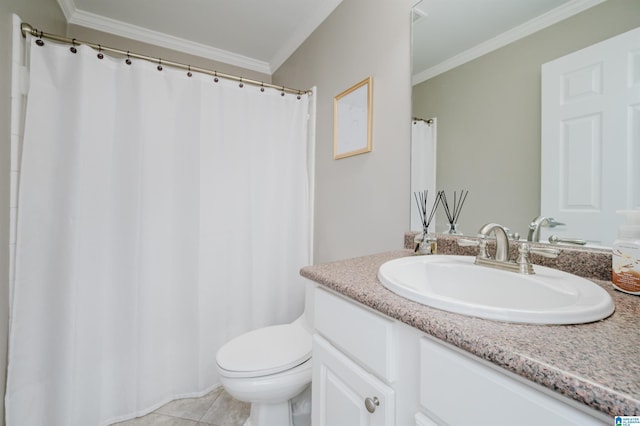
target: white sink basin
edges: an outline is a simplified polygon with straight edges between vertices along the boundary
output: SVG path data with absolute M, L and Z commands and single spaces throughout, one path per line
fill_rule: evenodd
M 378 278 L 386 288 L 403 297 L 438 309 L 476 317 L 509 322 L 539 324 L 576 324 L 596 321 L 607 317 L 614 312 L 615 306 L 610 296 L 603 288 L 588 280 L 568 273 L 534 264 L 536 275 L 526 275 L 508 271 L 504 271 L 474 264 L 475 257 L 465 256 L 432 255 L 406 257 L 388 261 L 379 268 Z

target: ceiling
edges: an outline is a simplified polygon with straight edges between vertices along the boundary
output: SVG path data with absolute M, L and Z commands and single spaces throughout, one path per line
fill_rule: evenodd
M 332 12 L 343 0 L 115 0 L 57 0 L 68 22 L 75 24 L 157 45 L 268 74 L 272 74 Z
M 413 64 L 413 84 L 417 84 L 439 74 L 494 50 L 601 3 L 606 0 L 422 0 L 414 7 L 412 36 L 413 40 L 412 58 Z
M 84 0 L 57 0 L 68 22 L 74 24 L 126 37 L 268 74 L 272 74 L 336 8 L 343 0 Z M 505 39 L 504 34 L 511 34 L 507 39 L 521 34 L 523 25 L 527 31 L 555 22 L 605 0 L 422 0 L 415 8 L 421 12 L 414 15 L 414 76 L 428 71 L 432 73 L 461 55 L 468 59 L 469 52 L 488 43 L 495 45 L 495 39 Z

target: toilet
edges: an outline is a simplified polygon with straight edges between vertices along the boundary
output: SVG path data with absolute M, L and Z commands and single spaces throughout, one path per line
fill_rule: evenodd
M 251 414 L 243 426 L 297 426 L 310 425 L 310 387 L 312 372 L 312 339 L 303 315 L 291 324 L 270 326 L 251 331 L 232 339 L 220 348 L 216 356 L 217 367 L 222 385 L 231 396 L 238 400 L 251 403 Z M 303 408 L 300 410 L 294 409 L 294 405 Z

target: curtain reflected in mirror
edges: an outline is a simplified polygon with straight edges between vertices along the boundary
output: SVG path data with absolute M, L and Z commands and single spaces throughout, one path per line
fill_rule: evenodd
M 427 191 L 427 197 L 432 197 L 426 201 L 431 202 L 435 201 L 436 193 L 436 119 L 423 119 L 415 117 L 412 121 L 411 144 L 411 191 L 410 195 L 411 201 L 411 231 L 423 232 L 423 225 L 418 207 L 414 201 L 414 194 L 423 191 Z M 429 232 L 436 232 L 434 219 L 430 225 Z

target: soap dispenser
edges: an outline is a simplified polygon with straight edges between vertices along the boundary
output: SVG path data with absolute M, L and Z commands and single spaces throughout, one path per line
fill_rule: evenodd
M 613 243 L 612 260 L 612 278 L 613 286 L 617 289 L 624 292 L 636 295 L 640 295 L 640 209 L 634 210 L 624 210 L 616 212 L 622 214 L 626 217 L 625 223 L 619 227 L 619 238 Z

